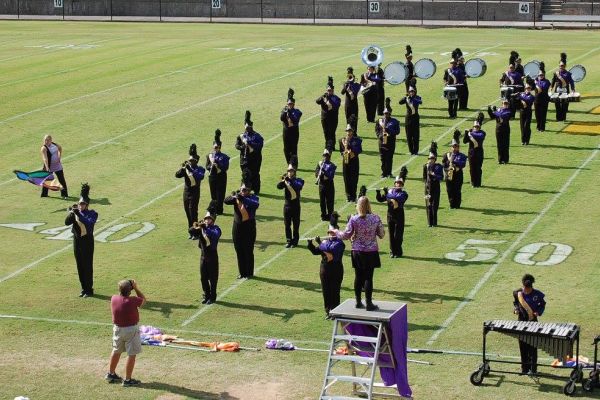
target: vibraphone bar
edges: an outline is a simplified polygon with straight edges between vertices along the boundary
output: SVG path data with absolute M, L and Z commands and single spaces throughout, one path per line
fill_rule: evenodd
M 563 361 L 563 366 L 557 368 L 567 368 L 572 369 L 569 379 L 563 388 L 563 394 L 572 395 L 576 389 L 576 382 L 581 381 L 583 374 L 579 361 L 579 339 L 580 331 L 579 326 L 573 323 L 545 323 L 533 321 L 498 320 L 484 321 L 483 328 L 483 362 L 476 371 L 471 374 L 470 380 L 473 385 L 479 385 L 483 382 L 483 378 L 491 372 L 501 372 L 511 374 L 519 374 L 518 372 L 495 370 L 490 369 L 490 361 L 508 364 L 520 364 L 520 362 L 491 359 L 486 358 L 486 340 L 488 332 L 498 332 L 513 337 L 547 353 Z M 569 356 L 575 356 L 575 365 L 571 367 L 564 366 L 565 362 Z M 537 374 L 541 376 L 555 378 L 562 377 L 548 374 Z M 546 366 L 537 363 L 536 366 Z

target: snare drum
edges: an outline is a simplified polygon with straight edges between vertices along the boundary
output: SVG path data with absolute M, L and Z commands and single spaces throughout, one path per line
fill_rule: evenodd
M 558 102 L 559 98 L 559 93 L 553 92 L 549 97 L 549 101 L 554 103 Z
M 386 82 L 392 85 L 397 85 L 405 81 L 405 80 L 408 75 L 408 70 L 407 66 L 403 63 L 399 61 L 395 61 L 387 65 L 384 69 L 384 74 Z
M 558 97 L 559 101 L 563 102 L 568 102 L 570 101 L 569 94 L 567 93 L 560 93 Z
M 532 60 L 524 65 L 524 74 L 529 77 L 533 79 L 537 78 L 539 74 L 540 70 L 540 62 L 536 60 Z
M 435 74 L 436 70 L 436 64 L 432 59 L 424 58 L 417 61 L 414 66 L 414 72 L 417 77 L 421 79 L 426 79 L 430 78 Z
M 569 94 L 568 97 L 569 102 L 580 102 L 581 97 L 580 93 L 576 92 L 573 92 Z
M 445 86 L 443 90 L 443 97 L 449 101 L 452 101 L 458 99 L 457 87 L 453 86 Z
M 465 64 L 465 71 L 468 77 L 476 78 L 485 75 L 487 68 L 487 66 L 484 60 L 479 58 L 469 59 Z
M 500 87 L 500 98 L 503 99 L 510 99 L 512 95 L 514 92 L 514 88 L 515 87 L 511 86 L 504 85 Z

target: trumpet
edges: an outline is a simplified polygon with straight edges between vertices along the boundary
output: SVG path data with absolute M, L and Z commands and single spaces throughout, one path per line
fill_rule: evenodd
M 194 221 L 192 226 L 193 226 L 194 229 L 202 229 L 206 227 L 206 223 L 202 221 L 203 222 L 198 221 Z
M 76 211 L 77 209 L 78 211 L 78 204 L 76 203 L 74 204 L 69 208 L 67 208 L 67 211 L 72 212 Z

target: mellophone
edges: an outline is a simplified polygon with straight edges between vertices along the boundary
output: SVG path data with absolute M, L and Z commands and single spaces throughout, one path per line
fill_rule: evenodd
M 512 364 L 521 364 L 520 362 L 486 358 L 487 333 L 498 332 L 515 338 L 547 353 L 554 357 L 565 361 L 569 357 L 574 357 L 576 361 L 573 367 L 564 366 L 555 368 L 572 369 L 569 379 L 563 388 L 563 394 L 572 395 L 576 389 L 576 382 L 581 381 L 583 375 L 582 367 L 579 363 L 579 344 L 580 330 L 579 326 L 573 323 L 544 323 L 535 321 L 492 320 L 483 322 L 483 360 L 478 369 L 471 374 L 470 380 L 473 385 L 479 386 L 490 372 L 500 372 L 510 374 L 518 374 L 518 372 L 499 370 L 492 370 L 490 366 L 491 361 L 499 363 Z M 549 374 L 538 374 L 539 376 L 552 377 L 557 377 Z M 539 363 L 535 366 L 544 366 Z

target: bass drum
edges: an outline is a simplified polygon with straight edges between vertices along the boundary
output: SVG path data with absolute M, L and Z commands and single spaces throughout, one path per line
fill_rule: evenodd
M 539 74 L 540 70 L 540 62 L 536 60 L 533 60 L 527 63 L 526 63 L 524 67 L 524 71 L 525 75 L 533 79 L 537 78 Z
M 487 66 L 484 60 L 479 58 L 469 59 L 465 64 L 465 70 L 468 77 L 476 78 L 484 76 L 487 70 Z
M 573 66 L 569 71 L 571 74 L 572 78 L 574 82 L 579 82 L 583 80 L 585 78 L 586 74 L 586 70 L 583 66 L 578 64 L 578 65 Z
M 436 70 L 436 64 L 432 59 L 424 58 L 419 60 L 415 63 L 414 70 L 415 75 L 419 78 L 424 80 L 431 78 L 435 74 Z
M 386 82 L 392 85 L 397 85 L 405 81 L 408 75 L 408 69 L 405 64 L 399 61 L 395 61 L 387 65 L 384 69 L 384 74 Z

